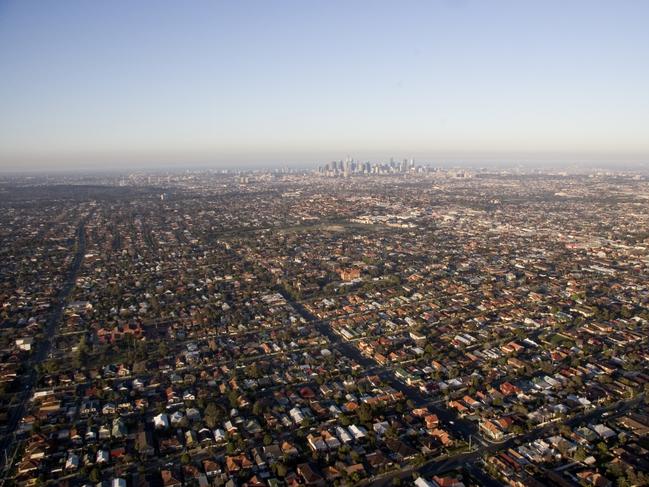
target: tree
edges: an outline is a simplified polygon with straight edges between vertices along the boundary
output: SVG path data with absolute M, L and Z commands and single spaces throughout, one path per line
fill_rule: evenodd
M 230 391 L 228 394 L 228 399 L 231 407 L 235 408 L 238 404 L 238 400 L 239 396 L 237 392 L 235 391 Z
M 360 460 L 360 455 L 354 449 L 350 454 L 351 459 L 354 463 L 358 463 Z
M 358 412 L 358 417 L 361 422 L 365 423 L 371 421 L 373 418 L 373 416 L 371 408 L 368 404 L 364 403 L 359 407 Z
M 254 415 L 259 416 L 263 411 L 263 406 L 261 402 L 262 401 L 257 400 L 253 405 L 252 411 Z
M 91 482 L 96 483 L 100 482 L 101 480 L 101 474 L 100 470 L 96 467 L 94 467 L 91 471 L 88 478 Z
M 206 407 L 204 413 L 205 416 L 208 417 L 218 418 L 220 414 L 219 413 L 221 412 L 217 405 L 213 402 L 210 402 Z
M 77 347 L 77 354 L 75 358 L 75 367 L 79 368 L 86 365 L 88 361 L 89 357 L 89 349 L 87 344 L 85 334 L 81 338 Z
M 147 366 L 146 361 L 142 360 L 143 361 L 136 361 L 133 367 L 133 372 L 136 374 L 140 374 L 146 372 L 147 368 Z
M 287 472 L 287 467 L 283 463 L 279 462 L 275 464 L 276 474 L 278 477 L 282 478 L 286 476 Z
M 169 352 L 169 350 L 168 346 L 164 340 L 160 340 L 160 342 L 158 348 L 158 355 L 163 358 L 167 356 Z
M 601 454 L 605 456 L 608 455 L 609 451 L 607 445 L 603 442 L 599 442 L 597 445 L 597 447 Z
M 618 477 L 616 481 L 616 485 L 619 487 L 628 487 L 631 485 L 628 480 L 624 477 Z
M 586 450 L 584 450 L 584 448 L 580 446 L 575 450 L 575 454 L 574 456 L 575 460 L 579 462 L 583 462 L 586 458 L 587 457 Z

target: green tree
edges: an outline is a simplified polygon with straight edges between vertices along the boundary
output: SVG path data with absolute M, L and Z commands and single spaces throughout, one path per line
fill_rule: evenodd
M 263 410 L 263 403 L 262 405 L 261 401 L 257 400 L 253 405 L 252 411 L 254 415 L 258 416 L 262 414 Z
M 91 471 L 88 478 L 89 478 L 90 482 L 97 483 L 101 481 L 101 473 L 99 469 L 100 468 L 94 467 Z
M 275 468 L 276 474 L 278 477 L 283 478 L 286 476 L 287 472 L 287 468 L 285 464 L 281 462 L 279 462 L 275 464 Z

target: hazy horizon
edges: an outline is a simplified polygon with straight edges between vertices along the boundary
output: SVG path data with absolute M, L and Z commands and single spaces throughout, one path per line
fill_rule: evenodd
M 137 163 L 118 161 L 109 161 L 103 164 L 92 163 L 36 165 L 27 165 L 12 167 L 0 167 L 0 176 L 53 176 L 71 174 L 83 175 L 104 174 L 122 175 L 135 172 L 172 174 L 187 171 L 191 172 L 212 171 L 270 171 L 288 169 L 302 171 L 313 171 L 331 161 L 343 160 L 350 157 L 356 161 L 387 164 L 391 158 L 398 161 L 412 157 L 400 157 L 360 158 L 348 155 L 335 158 L 312 161 L 298 161 L 288 162 L 278 159 L 269 161 L 264 159 L 232 162 L 227 159 L 215 162 L 211 160 L 199 161 L 141 161 Z M 574 174 L 598 171 L 623 172 L 649 174 L 649 165 L 644 160 L 622 162 L 613 158 L 554 159 L 542 158 L 537 160 L 532 157 L 512 160 L 480 157 L 460 157 L 456 155 L 445 158 L 415 159 L 418 166 L 446 169 L 458 169 L 494 171 L 519 170 L 526 172 L 531 171 L 566 172 Z
M 508 1 L 481 2 L 468 0 L 427 2 L 197 2 L 183 5 L 170 2 L 94 2 L 68 1 L 49 5 L 12 1 L 0 3 L 0 62 L 5 68 L 0 85 L 0 172 L 182 167 L 310 167 L 350 156 L 361 161 L 406 157 L 438 165 L 575 165 L 645 167 L 649 161 L 649 92 L 649 32 L 645 27 L 649 4 L 638 1 L 617 2 L 591 1 L 533 3 Z

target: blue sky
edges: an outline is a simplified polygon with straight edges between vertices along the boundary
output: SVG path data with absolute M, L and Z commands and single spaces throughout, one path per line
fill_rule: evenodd
M 649 161 L 649 1 L 497 1 L 478 0 L 416 1 L 152 1 L 0 1 L 0 168 L 180 164 L 248 165 L 318 163 L 351 155 L 361 159 L 415 156 L 418 160 L 527 161 Z

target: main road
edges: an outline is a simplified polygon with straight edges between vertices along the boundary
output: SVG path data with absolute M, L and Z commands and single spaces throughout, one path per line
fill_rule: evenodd
M 424 406 L 437 415 L 456 436 L 467 441 L 472 437 L 479 439 L 477 428 L 473 422 L 458 417 L 454 412 L 442 407 L 422 395 L 418 389 L 411 387 L 397 379 L 389 368 L 377 366 L 375 361 L 363 355 L 358 349 L 335 333 L 327 320 L 319 320 L 300 303 L 293 299 L 282 287 L 278 285 L 277 290 L 296 310 L 304 318 L 316 327 L 318 331 L 329 338 L 333 345 L 345 355 L 366 368 L 376 370 L 379 376 L 396 390 L 400 391 L 418 407 Z M 371 485 L 385 487 L 391 485 L 395 477 L 406 479 L 415 472 L 425 477 L 429 477 L 464 467 L 484 486 L 495 487 L 503 485 L 489 476 L 475 464 L 483 457 L 547 435 L 558 425 L 553 422 L 536 428 L 527 433 L 513 437 L 498 443 L 488 443 L 479 440 L 475 449 L 446 458 L 431 459 L 419 467 L 412 466 L 368 480 Z M 600 420 L 605 413 L 610 413 L 614 416 L 620 416 L 635 407 L 644 397 L 644 393 L 629 400 L 622 400 L 608 406 L 593 409 L 565 420 L 561 423 L 572 427 L 581 424 Z
M 484 485 L 496 486 L 501 484 L 484 473 L 476 463 L 486 456 L 547 436 L 560 424 L 564 424 L 570 427 L 575 427 L 582 424 L 594 423 L 602 419 L 604 414 L 609 413 L 608 419 L 621 416 L 634 409 L 645 398 L 643 393 L 631 399 L 618 401 L 608 406 L 593 409 L 565 420 L 561 423 L 550 423 L 536 428 L 524 434 L 510 438 L 503 442 L 483 445 L 472 451 L 455 455 L 451 457 L 432 459 L 419 467 L 411 467 L 398 471 L 391 472 L 381 477 L 372 479 L 371 485 L 378 487 L 391 487 L 394 478 L 406 479 L 415 472 L 424 477 L 429 478 L 434 475 L 440 475 L 464 467 Z
M 20 379 L 20 390 L 17 403 L 10 412 L 0 443 L 3 453 L 0 457 L 0 468 L 3 480 L 7 472 L 11 468 L 17 443 L 16 438 L 16 432 L 21 421 L 27 411 L 27 406 L 33 390 L 37 383 L 38 377 L 36 366 L 45 361 L 51 349 L 62 320 L 64 310 L 68 302 L 69 296 L 74 288 L 78 272 L 82 263 L 86 250 L 85 226 L 89 215 L 81 220 L 77 227 L 75 239 L 76 249 L 71 263 L 62 286 L 53 303 L 42 332 L 42 338 L 36 343 L 34 352 L 26 364 L 28 371 Z
M 277 290 L 296 310 L 304 318 L 316 327 L 318 331 L 329 339 L 332 344 L 345 355 L 360 364 L 366 369 L 375 370 L 381 379 L 414 403 L 415 407 L 426 407 L 433 413 L 458 437 L 468 442 L 470 437 L 478 437 L 477 428 L 473 422 L 459 417 L 452 411 L 444 407 L 440 407 L 438 402 L 426 397 L 417 389 L 402 382 L 395 377 L 393 371 L 387 367 L 380 366 L 372 359 L 365 356 L 352 344 L 343 340 L 339 335 L 335 333 L 327 320 L 319 320 L 313 315 L 300 303 L 291 298 L 289 294 L 279 285 Z

